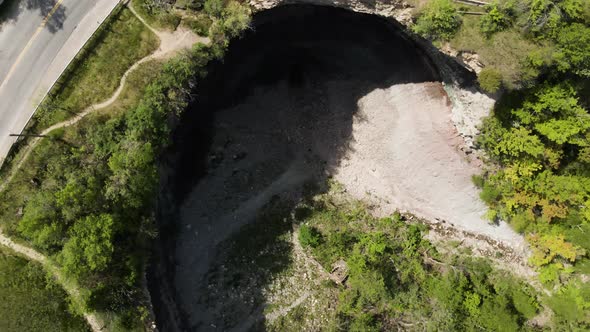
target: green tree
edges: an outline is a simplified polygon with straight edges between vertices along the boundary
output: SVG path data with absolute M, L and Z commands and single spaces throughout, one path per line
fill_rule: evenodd
M 563 235 L 555 235 L 549 234 L 541 235 L 533 234 L 528 236 L 528 239 L 534 250 L 530 261 L 535 265 L 540 266 L 548 264 L 554 261 L 554 259 L 559 258 L 564 259 L 568 261 L 573 262 L 580 256 L 585 254 L 585 251 L 581 248 L 574 245 L 566 241 L 565 240 Z
M 60 223 L 59 218 L 59 211 L 55 203 L 54 194 L 48 191 L 43 190 L 36 193 L 28 203 L 25 208 L 23 217 L 18 225 L 18 231 L 27 238 L 31 240 L 35 246 L 45 250 L 56 250 L 60 248 L 65 238 L 65 229 L 64 224 Z
M 106 196 L 118 205 L 124 207 L 128 207 L 134 209 L 138 209 L 151 203 L 153 199 L 153 194 L 158 182 L 157 175 L 157 169 L 155 165 L 155 153 L 150 143 L 145 143 L 138 141 L 124 141 L 121 146 L 125 147 L 112 155 L 108 162 L 109 167 L 112 173 L 106 186 Z
M 213 17 L 217 18 L 221 18 L 225 7 L 226 1 L 224 0 L 205 0 L 204 5 L 204 9 L 206 13 Z
M 250 11 L 248 7 L 236 1 L 230 1 L 226 7 L 223 12 L 223 26 L 224 30 L 231 39 L 238 36 L 245 30 L 249 27 L 250 23 Z
M 590 329 L 590 286 L 586 283 L 575 282 L 563 287 L 548 300 L 549 305 L 555 314 L 555 319 L 558 325 L 566 330 L 585 330 Z
M 311 227 L 307 225 L 302 225 L 299 230 L 299 239 L 300 243 L 304 246 L 316 247 L 320 244 L 322 240 L 321 233 L 320 233 L 313 227 Z
M 480 23 L 480 31 L 485 35 L 489 37 L 493 34 L 504 30 L 510 27 L 512 23 L 512 17 L 514 14 L 514 4 L 510 2 L 505 3 L 502 5 L 497 2 L 491 4 L 486 6 L 486 14 L 482 16 Z
M 91 215 L 76 222 L 69 232 L 69 239 L 65 244 L 60 256 L 60 260 L 66 273 L 72 276 L 78 276 L 90 273 L 104 270 L 108 265 L 111 260 L 114 249 L 113 241 L 114 235 L 114 221 L 112 216 L 107 214 Z
M 502 84 L 502 77 L 501 73 L 497 70 L 493 68 L 485 68 L 478 74 L 478 80 L 480 85 L 483 90 L 490 93 L 494 93 L 498 91 Z
M 517 158 L 525 156 L 538 157 L 543 155 L 544 150 L 544 146 L 540 139 L 529 130 L 523 127 L 513 128 L 503 133 L 501 142 L 498 142 L 493 152 L 499 156 L 504 156 L 508 158 Z
M 590 27 L 581 23 L 574 23 L 561 29 L 556 39 L 557 44 L 559 48 L 555 56 L 558 67 L 562 72 L 566 72 L 570 71 L 586 78 L 590 78 Z
M 448 40 L 452 38 L 459 28 L 461 24 L 461 18 L 456 9 L 450 0 L 434 0 L 429 2 L 419 14 L 416 23 L 412 28 L 413 31 L 426 38 L 436 40 Z
M 69 174 L 67 182 L 65 186 L 55 194 L 55 198 L 56 206 L 60 209 L 61 215 L 65 222 L 70 223 L 83 216 L 94 212 L 101 209 L 103 204 L 102 193 L 102 183 L 92 172 L 87 169 L 82 169 L 74 173 Z

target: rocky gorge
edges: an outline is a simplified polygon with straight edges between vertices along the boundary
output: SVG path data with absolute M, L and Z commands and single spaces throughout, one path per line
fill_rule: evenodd
M 211 279 L 219 268 L 214 262 L 222 261 L 224 241 L 255 219 L 270 202 L 279 198 L 292 208 L 305 194 L 324 192 L 328 181 L 338 181 L 352 197 L 372 203 L 376 215 L 388 215 L 397 210 L 408 211 L 434 224 L 433 240 L 441 234 L 462 241 L 479 255 L 490 256 L 498 249 L 504 252 L 509 268 L 521 268 L 526 275 L 532 273 L 524 267 L 527 250 L 523 239 L 505 224 L 491 225 L 484 218 L 485 208 L 470 177 L 481 170 L 473 140 L 482 117 L 487 115 L 494 103 L 494 99 L 478 91 L 473 70 L 460 60 L 442 52 L 425 40 L 408 33 L 410 8 L 401 1 L 253 1 L 249 3 L 256 9 L 251 30 L 232 42 L 224 59 L 210 65 L 209 75 L 195 87 L 195 101 L 190 105 L 173 137 L 174 144 L 163 165 L 158 216 L 161 232 L 148 280 L 160 330 L 247 330 L 261 314 L 263 304 L 245 299 L 230 310 L 234 317 L 228 321 L 228 308 L 207 302 L 207 295 L 212 286 Z

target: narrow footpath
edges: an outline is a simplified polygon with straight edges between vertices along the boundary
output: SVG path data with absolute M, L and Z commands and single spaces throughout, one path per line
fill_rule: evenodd
M 141 59 L 128 69 L 121 78 L 119 86 L 110 98 L 100 103 L 90 106 L 70 119 L 52 126 L 43 131 L 40 135 L 46 135 L 54 130 L 74 125 L 91 113 L 106 108 L 115 102 L 124 89 L 128 76 L 142 64 L 151 60 L 161 60 L 169 58 L 183 50 L 188 49 L 197 43 L 209 43 L 209 39 L 198 35 L 189 30 L 180 28 L 172 32 L 156 30 L 145 21 L 133 8 L 129 2 L 127 5 L 134 15 L 160 39 L 160 46 L 155 52 Z M 0 230 L 0 245 L 7 247 L 30 260 L 37 262 L 43 265 L 45 269 L 53 275 L 75 303 L 82 303 L 78 286 L 65 279 L 58 266 L 51 260 L 31 247 L 14 242 Z M 36 145 L 40 142 L 41 138 L 37 137 L 33 139 L 24 147 L 25 151 L 20 160 L 14 165 L 6 178 L 0 185 L 0 191 L 4 190 L 24 163 Z M 86 312 L 84 317 L 91 328 L 94 332 L 103 331 L 106 325 L 96 314 Z

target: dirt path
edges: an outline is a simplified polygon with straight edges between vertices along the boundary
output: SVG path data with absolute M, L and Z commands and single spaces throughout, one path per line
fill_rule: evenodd
M 110 98 L 100 103 L 92 105 L 88 107 L 70 119 L 56 124 L 44 130 L 40 135 L 47 135 L 54 130 L 74 125 L 88 115 L 94 112 L 105 108 L 113 104 L 122 93 L 129 75 L 142 64 L 152 60 L 157 60 L 166 59 L 186 49 L 199 42 L 204 43 L 209 43 L 209 39 L 195 34 L 192 31 L 184 29 L 178 29 L 173 32 L 167 32 L 159 31 L 150 26 L 131 6 L 130 2 L 128 6 L 135 16 L 155 34 L 160 38 L 160 46 L 155 52 L 141 59 L 128 69 L 121 78 L 120 83 L 117 89 Z M 50 271 L 70 296 L 74 302 L 81 303 L 80 293 L 76 286 L 72 286 L 71 283 L 67 283 L 58 266 L 57 266 L 43 255 L 32 248 L 14 242 L 0 231 L 0 244 L 9 248 L 31 260 L 41 263 L 49 271 Z M 13 166 L 8 176 L 0 185 L 0 191 L 4 190 L 30 155 L 36 145 L 40 142 L 41 138 L 34 138 L 26 145 L 24 154 L 15 166 Z M 94 332 L 101 331 L 107 326 L 94 313 L 84 313 L 84 317 Z
M 160 39 L 160 46 L 155 52 L 141 59 L 129 68 L 124 74 L 117 89 L 110 98 L 100 103 L 92 105 L 88 107 L 68 120 L 55 124 L 41 132 L 40 135 L 44 136 L 57 129 L 74 125 L 91 113 L 105 108 L 113 104 L 118 98 L 123 91 L 128 76 L 142 64 L 152 60 L 159 60 L 166 59 L 181 51 L 189 48 L 196 43 L 209 43 L 209 38 L 198 36 L 189 30 L 183 29 L 178 29 L 173 32 L 159 31 L 150 26 L 133 8 L 129 2 L 128 7 L 134 15 Z M 42 138 L 40 137 L 34 137 L 24 148 L 24 153 L 16 165 L 12 167 L 11 171 L 4 181 L 0 185 L 0 191 L 3 191 L 22 166 L 34 148 Z
M 300 257 L 305 263 L 307 269 L 306 273 L 312 273 L 312 271 L 320 277 L 313 280 L 314 284 L 319 284 L 324 280 L 330 280 L 330 276 L 318 262 L 307 254 L 302 247 L 298 239 L 299 237 L 299 230 L 297 227 L 294 231 L 291 237 L 291 241 L 293 245 L 293 251 L 292 255 L 296 257 Z M 287 306 L 279 308 L 265 315 L 265 319 L 270 323 L 272 323 L 281 317 L 285 316 L 295 308 L 303 303 L 308 298 L 312 295 L 310 290 L 304 292 L 294 301 Z
M 58 282 L 70 296 L 73 302 L 78 303 L 82 303 L 82 299 L 80 299 L 80 294 L 78 289 L 66 282 L 64 277 L 57 266 L 42 254 L 29 247 L 16 243 L 6 236 L 0 231 L 0 244 L 7 247 L 31 260 L 42 264 L 46 270 L 51 272 Z M 102 331 L 106 324 L 93 313 L 83 313 L 85 319 L 93 331 Z

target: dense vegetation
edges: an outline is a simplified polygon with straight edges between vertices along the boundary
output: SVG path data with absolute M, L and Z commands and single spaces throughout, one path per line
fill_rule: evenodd
M 590 21 L 590 2 L 583 0 L 495 0 L 483 9 L 482 15 L 465 15 L 461 20 L 459 13 L 466 11 L 482 11 L 477 7 L 455 4 L 450 0 L 427 1 L 418 11 L 416 23 L 413 30 L 423 36 L 434 40 L 438 45 L 447 42 L 458 51 L 475 52 L 486 67 L 501 75 L 503 85 L 509 89 L 533 86 L 544 73 L 554 70 L 563 73 L 571 73 L 587 77 L 590 67 L 589 51 Z M 481 86 L 488 89 L 484 82 Z M 491 91 L 497 86 L 492 84 Z
M 36 148 L 29 162 L 37 167 L 26 168 L 1 195 L 2 204 L 6 206 L 0 216 L 7 232 L 30 241 L 35 247 L 52 257 L 63 269 L 65 275 L 75 281 L 87 291 L 84 295 L 87 308 L 82 309 L 117 314 L 117 327 L 125 329 L 140 327 L 140 319 L 147 316 L 146 301 L 141 292 L 141 282 L 145 261 L 149 255 L 149 242 L 156 234 L 152 213 L 158 182 L 157 158 L 168 143 L 171 126 L 187 105 L 190 98 L 191 83 L 205 74 L 204 69 L 208 61 L 223 54 L 229 37 L 235 36 L 249 24 L 249 11 L 234 2 L 221 2 L 221 15 L 211 17 L 217 27 L 216 38 L 210 46 L 199 45 L 192 50 L 165 63 L 155 78 L 141 93 L 141 98 L 125 112 L 101 113 L 90 117 L 74 127 L 54 132 Z M 94 69 L 86 63 L 81 66 L 84 72 Z M 72 86 L 72 95 L 83 92 Z M 90 64 L 97 64 L 92 56 Z M 24 206 L 15 208 L 21 201 Z
M 67 295 L 43 270 L 41 266 L 37 264 L 16 256 L 0 248 L 0 296 L 1 300 L 0 305 L 0 330 L 5 332 L 36 331 L 89 331 L 82 317 L 73 315 L 69 311 Z
M 299 230 L 299 241 L 329 272 L 333 263 L 341 259 L 346 261 L 349 275 L 345 287 L 340 290 L 337 310 L 340 330 L 362 331 L 405 330 L 434 330 L 457 331 L 470 330 L 513 331 L 532 329 L 525 323 L 541 310 L 540 299 L 532 288 L 508 273 L 493 269 L 486 260 L 470 258 L 465 255 L 453 254 L 452 247 L 450 252 L 442 253 L 423 237 L 426 229 L 422 224 L 408 223 L 399 213 L 387 218 L 374 218 L 361 203 L 346 201 L 330 192 L 308 201 L 297 208 L 295 214 L 297 221 L 302 223 Z
M 578 273 L 590 273 L 590 262 L 587 257 L 590 252 L 590 116 L 587 109 L 587 102 L 579 99 L 574 83 L 566 82 L 554 83 L 546 82 L 528 90 L 508 93 L 497 106 L 493 115 L 485 121 L 479 141 L 490 157 L 499 167 L 495 167 L 485 176 L 481 196 L 490 206 L 489 217 L 493 220 L 501 219 L 509 221 L 516 230 L 525 234 L 533 249 L 532 263 L 540 268 L 540 280 L 546 284 L 559 283 L 567 285 Z M 575 310 L 586 313 L 577 317 L 589 328 L 590 318 L 587 311 L 590 307 L 590 285 L 581 284 L 576 287 L 580 294 L 569 293 L 571 303 L 576 303 Z M 566 293 L 571 285 L 563 288 Z
M 533 250 L 532 263 L 539 268 L 541 281 L 549 287 L 556 286 L 556 298 L 551 302 L 557 318 L 564 320 L 563 326 L 567 329 L 590 329 L 590 284 L 581 281 L 580 274 L 590 274 L 590 123 L 590 92 L 588 81 L 590 74 L 590 1 L 578 0 L 505 0 L 493 2 L 486 6 L 484 15 L 466 20 L 456 36 L 418 32 L 427 37 L 450 40 L 452 45 L 479 53 L 486 67 L 479 75 L 480 86 L 488 92 L 504 91 L 491 116 L 485 120 L 478 141 L 489 157 L 489 171 L 475 181 L 482 189 L 481 197 L 490 207 L 488 215 L 491 221 L 506 220 L 519 232 L 525 234 Z M 418 26 L 426 24 L 433 29 L 449 31 L 441 25 L 429 24 L 428 15 L 451 22 L 449 3 L 436 16 L 430 12 L 436 8 L 443 8 L 430 3 L 418 19 Z
M 461 23 L 461 17 L 450 0 L 431 0 L 420 13 L 415 25 L 413 27 L 413 31 L 427 38 L 437 40 L 448 40 L 456 33 Z

